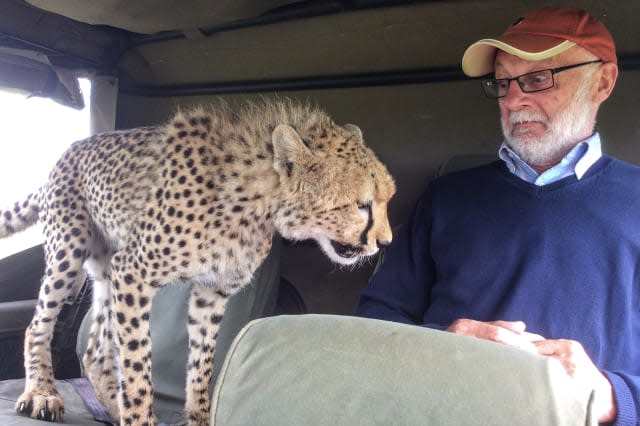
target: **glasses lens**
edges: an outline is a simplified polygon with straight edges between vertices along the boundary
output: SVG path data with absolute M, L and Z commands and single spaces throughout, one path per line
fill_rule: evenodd
M 518 83 L 523 92 L 533 92 L 545 90 L 550 88 L 554 86 L 553 76 L 553 72 L 549 69 L 537 71 L 523 75 L 518 78 Z
M 508 80 L 486 79 L 482 81 L 482 87 L 485 94 L 488 98 L 492 98 L 494 99 L 502 97 L 505 95 L 509 84 Z

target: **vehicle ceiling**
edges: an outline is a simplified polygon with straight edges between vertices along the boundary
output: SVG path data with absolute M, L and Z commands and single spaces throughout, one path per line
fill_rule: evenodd
M 395 79 L 416 78 L 451 79 L 460 78 L 459 61 L 467 45 L 483 35 L 492 35 L 504 28 L 519 14 L 534 7 L 558 4 L 548 1 L 488 0 L 484 1 L 332 0 L 311 0 L 295 2 L 288 0 L 135 0 L 0 0 L 0 86 L 13 86 L 37 92 L 23 81 L 29 77 L 24 63 L 16 64 L 16 56 L 45 63 L 60 76 L 61 70 L 70 69 L 117 75 L 125 88 L 158 87 L 217 83 L 271 81 L 286 79 L 311 79 L 326 76 L 360 76 L 392 72 Z M 573 1 L 574 6 L 583 7 L 604 21 L 616 40 L 622 68 L 637 69 L 640 64 L 640 3 L 636 0 Z M 61 89 L 53 85 L 49 76 L 36 79 L 41 95 L 53 95 Z M 71 99 L 57 99 L 64 103 L 78 102 L 71 93 Z M 36 57 L 23 54 L 36 51 Z M 62 86 L 70 86 L 62 77 Z

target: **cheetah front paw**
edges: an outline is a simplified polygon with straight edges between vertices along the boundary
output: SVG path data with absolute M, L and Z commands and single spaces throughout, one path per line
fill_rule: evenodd
M 63 400 L 57 392 L 44 393 L 32 391 L 25 391 L 18 400 L 15 407 L 18 413 L 39 420 L 55 422 L 62 422 L 64 415 L 64 407 Z

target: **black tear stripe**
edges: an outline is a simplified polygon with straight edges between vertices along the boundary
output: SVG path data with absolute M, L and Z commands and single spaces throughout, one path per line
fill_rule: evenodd
M 370 201 L 365 207 L 367 209 L 368 217 L 368 223 L 360 237 L 360 244 L 364 246 L 367 242 L 367 235 L 368 233 L 371 229 L 373 225 L 372 204 Z

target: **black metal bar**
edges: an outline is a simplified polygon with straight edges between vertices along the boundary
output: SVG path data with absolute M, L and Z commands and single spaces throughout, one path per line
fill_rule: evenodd
M 174 97 L 266 92 L 273 92 L 349 88 L 449 82 L 465 80 L 475 80 L 465 76 L 459 67 L 443 67 L 439 68 L 414 69 L 383 72 L 359 73 L 339 75 L 265 80 L 248 80 L 229 82 L 208 82 L 191 84 L 175 85 L 121 85 L 120 92 L 128 95 L 154 97 Z M 619 58 L 619 67 L 621 71 L 640 70 L 640 55 L 632 55 Z
M 216 82 L 193 84 L 160 86 L 142 85 L 121 85 L 121 93 L 132 95 L 156 97 L 189 96 L 280 91 L 309 90 L 347 88 L 426 83 L 440 81 L 452 81 L 461 80 L 466 78 L 459 69 L 451 68 L 435 69 L 408 70 L 400 71 L 350 74 L 342 75 L 266 80 L 248 80 L 232 82 Z
M 640 54 L 630 55 L 620 56 L 618 59 L 618 66 L 621 71 L 627 71 L 636 70 L 640 69 Z
M 345 10 L 345 6 L 340 2 L 332 1 L 316 4 L 310 4 L 304 7 L 289 9 L 276 10 L 253 18 L 243 19 L 221 24 L 204 26 L 199 29 L 202 34 L 209 36 L 220 32 L 227 31 L 254 26 L 265 25 L 299 19 L 309 18 L 323 15 L 339 13 Z

